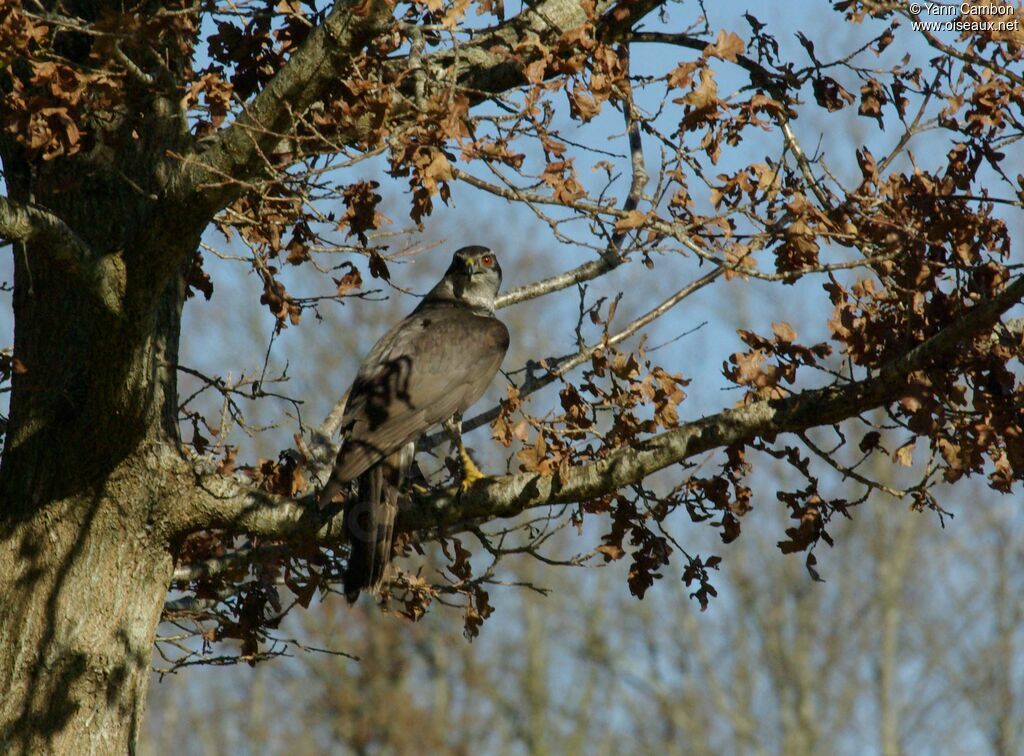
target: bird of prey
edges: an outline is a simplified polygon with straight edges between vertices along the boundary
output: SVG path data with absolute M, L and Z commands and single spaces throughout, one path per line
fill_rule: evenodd
M 341 427 L 342 442 L 333 471 L 318 500 L 322 510 L 353 481 L 357 481 L 357 495 L 347 497 L 343 523 L 350 545 L 350 554 L 343 578 L 345 595 L 351 604 L 363 590 L 378 592 L 391 558 L 399 488 L 413 458 L 416 441 L 430 428 L 443 422 L 458 445 L 464 489 L 484 476 L 473 463 L 461 442 L 461 414 L 480 398 L 498 370 L 510 342 L 506 326 L 494 316 L 494 301 L 501 282 L 501 269 L 494 253 L 483 246 L 467 246 L 456 251 L 447 272 L 410 315 L 389 330 L 373 347 L 364 360 L 351 387 Z

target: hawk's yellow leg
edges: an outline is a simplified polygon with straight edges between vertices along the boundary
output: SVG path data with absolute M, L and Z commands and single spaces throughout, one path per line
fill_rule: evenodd
M 462 442 L 460 437 L 458 445 L 459 456 L 462 466 L 462 478 L 461 487 L 462 491 L 466 491 L 479 480 L 487 477 L 477 466 L 472 459 Z
M 458 449 L 458 454 L 462 469 L 462 479 L 460 485 L 461 491 L 465 492 L 480 480 L 487 477 L 476 465 L 463 444 L 461 432 L 461 416 L 456 415 L 444 424 L 445 429 Z

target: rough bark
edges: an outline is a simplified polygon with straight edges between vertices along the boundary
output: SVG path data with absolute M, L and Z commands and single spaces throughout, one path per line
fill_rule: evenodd
M 18 265 L 15 300 L 16 349 L 28 372 L 15 378 L 7 445 L 0 476 L 3 507 L 0 527 L 0 623 L 4 637 L 0 650 L 0 686 L 5 692 L 0 709 L 0 741 L 5 752 L 125 752 L 133 747 L 141 720 L 152 642 L 173 563 L 162 512 L 168 500 L 181 492 L 171 492 L 157 462 L 176 448 L 174 371 L 182 286 L 179 278 L 150 313 L 141 313 L 131 327 L 104 315 L 87 294 L 57 284 L 43 265 L 26 284 L 32 263 Z
M 142 719 L 153 639 L 172 566 L 170 551 L 159 543 L 153 520 L 161 500 L 146 467 L 134 459 L 106 479 L 73 496 L 45 502 L 33 517 L 5 524 L 0 541 L 0 588 L 6 598 L 0 609 L 0 622 L 4 629 L 3 651 L 0 655 L 0 684 L 5 692 L 0 709 L 4 753 L 124 753 L 134 749 Z
M 385 5 L 372 3 L 356 19 L 352 4 L 340 4 L 233 125 L 200 146 L 192 142 L 176 100 L 147 95 L 143 123 L 114 124 L 112 139 L 80 157 L 30 165 L 0 136 L 9 199 L 0 199 L 0 235 L 15 241 L 15 354 L 28 370 L 14 376 L 10 417 L 0 475 L 0 688 L 0 747 L 13 753 L 133 751 L 142 716 L 151 645 L 172 570 L 175 540 L 192 531 L 215 526 L 280 538 L 338 540 L 339 523 L 306 504 L 251 491 L 233 479 L 213 476 L 198 480 L 177 450 L 175 362 L 185 288 L 183 269 L 213 215 L 265 169 L 263 158 L 293 126 L 298 115 L 321 97 L 377 27 Z M 978 306 L 959 322 L 868 380 L 726 411 L 682 426 L 557 479 L 526 474 L 492 479 L 463 497 L 439 495 L 404 513 L 400 528 L 418 529 L 514 515 L 531 507 L 598 497 L 703 451 L 751 439 L 835 422 L 900 397 L 905 373 L 953 353 L 958 345 L 989 328 L 1024 292 L 1020 279 L 996 299 Z M 587 19 L 582 3 L 573 0 L 544 0 L 464 46 L 452 76 L 482 97 L 520 84 L 527 53 L 513 66 L 503 53 L 534 37 L 557 34 Z M 660 3 L 643 0 L 622 5 L 599 30 L 613 38 Z M 443 53 L 427 61 L 427 68 L 446 66 Z M 353 143 L 363 134 L 355 123 L 349 136 Z M 598 14 L 612 3 L 597 3 Z
M 195 249 L 200 234 L 187 228 L 172 241 L 152 232 L 166 149 L 180 147 L 184 134 L 168 102 L 154 101 L 148 132 L 114 157 L 100 147 L 67 163 L 27 164 L 11 144 L 2 145 L 8 189 L 7 216 L 24 221 L 14 249 L 15 352 L 25 371 L 13 375 L 10 413 L 0 477 L 0 613 L 3 641 L 0 645 L 0 751 L 16 753 L 113 753 L 133 750 L 142 716 L 152 643 L 173 564 L 164 513 L 167 501 L 180 494 L 167 487 L 176 480 L 160 472 L 161 460 L 177 450 L 177 348 L 185 285 L 180 267 L 170 279 L 153 278 L 154 261 Z

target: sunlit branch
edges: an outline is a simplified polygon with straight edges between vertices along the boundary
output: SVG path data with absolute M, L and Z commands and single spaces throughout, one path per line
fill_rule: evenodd
M 515 289 L 499 297 L 496 301 L 496 307 L 501 308 L 539 297 L 598 277 L 616 268 L 626 260 L 621 247 L 628 233 L 624 230 L 615 230 L 599 260 L 585 263 L 573 269 Z M 636 117 L 635 107 L 630 95 L 623 106 L 630 146 L 632 179 L 627 196 L 623 203 L 622 212 L 626 215 L 637 207 L 648 179 L 643 152 L 639 123 Z M 460 177 L 469 175 L 459 171 Z
M 79 281 L 104 311 L 119 318 L 122 314 L 123 276 L 112 256 L 96 260 L 93 249 L 60 218 L 43 208 L 15 202 L 0 195 L 0 240 L 20 244 L 26 255 L 30 271 L 33 262 L 49 260 L 55 262 Z
M 207 213 L 211 215 L 228 203 L 238 192 L 238 184 L 222 181 L 224 175 L 238 181 L 250 180 L 261 172 L 265 159 L 311 105 L 320 99 L 328 87 L 391 17 L 390 7 L 385 2 L 371 2 L 365 9 L 352 1 L 337 3 L 320 26 L 316 28 L 237 119 L 198 151 L 185 157 L 180 178 L 174 188 L 177 195 L 183 198 L 201 196 Z
M 1024 278 L 1017 278 L 998 295 L 972 308 L 959 319 L 884 367 L 871 377 L 799 393 L 783 399 L 764 400 L 704 417 L 616 451 L 597 461 L 572 467 L 565 475 L 544 476 L 531 472 L 484 479 L 463 495 L 456 490 L 436 493 L 401 510 L 397 527 L 403 531 L 461 528 L 473 523 L 514 516 L 533 507 L 590 500 L 635 483 L 656 472 L 694 456 L 761 437 L 803 432 L 810 428 L 835 424 L 898 399 L 907 391 L 907 375 L 954 356 L 968 340 L 995 327 L 1001 315 L 1024 298 Z M 342 515 L 335 512 L 322 517 L 313 503 L 313 493 L 296 500 L 250 489 L 238 481 L 218 475 L 203 475 L 198 478 L 194 496 L 183 503 L 173 525 L 181 533 L 212 527 L 264 537 L 337 543 L 343 540 Z
M 643 191 L 649 180 L 649 176 L 646 168 L 638 115 L 631 90 L 623 93 L 623 101 L 622 105 L 630 151 L 631 181 L 629 190 L 622 209 L 626 216 L 638 207 Z M 603 256 L 607 261 L 619 261 L 622 255 L 621 246 L 628 233 L 626 229 L 617 228 L 612 235 L 610 242 Z M 627 76 L 628 74 L 628 56 L 627 58 Z

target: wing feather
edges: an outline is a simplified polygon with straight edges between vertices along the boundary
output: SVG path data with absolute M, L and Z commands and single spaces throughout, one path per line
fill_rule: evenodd
M 354 383 L 343 422 L 345 436 L 333 477 L 338 483 L 353 480 L 375 463 L 423 435 L 430 428 L 465 410 L 480 398 L 498 370 L 508 346 L 508 331 L 497 318 L 477 315 L 467 308 L 448 307 L 423 308 L 404 320 L 381 338 L 368 355 Z

